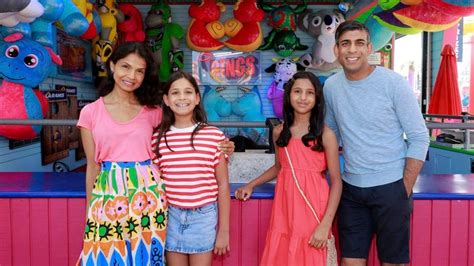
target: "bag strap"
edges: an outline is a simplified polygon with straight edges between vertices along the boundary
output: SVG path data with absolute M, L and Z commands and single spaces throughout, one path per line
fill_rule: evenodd
M 313 207 L 305 195 L 301 188 L 295 173 L 294 168 L 292 164 L 292 162 L 288 152 L 287 147 L 284 148 L 284 149 L 289 163 L 293 178 L 295 182 L 296 186 L 304 200 L 308 206 L 319 224 L 321 223 L 319 218 L 316 213 Z

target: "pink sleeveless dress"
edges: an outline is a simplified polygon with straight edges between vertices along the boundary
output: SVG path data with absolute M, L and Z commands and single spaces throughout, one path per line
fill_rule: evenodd
M 278 175 L 277 180 L 270 224 L 268 230 L 261 265 L 326 265 L 326 249 L 317 249 L 310 246 L 308 242 L 317 225 L 317 221 L 296 187 L 284 148 L 278 147 L 281 169 Z M 300 138 L 291 138 L 287 147 L 298 180 L 303 191 L 317 213 L 319 218 L 322 219 L 326 209 L 329 195 L 329 187 L 325 176 L 326 166 L 325 152 L 316 152 L 305 146 Z

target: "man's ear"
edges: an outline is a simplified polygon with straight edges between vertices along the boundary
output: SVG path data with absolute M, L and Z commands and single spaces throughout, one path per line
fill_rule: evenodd
M 371 42 L 368 44 L 368 54 L 372 54 L 373 52 L 373 46 Z

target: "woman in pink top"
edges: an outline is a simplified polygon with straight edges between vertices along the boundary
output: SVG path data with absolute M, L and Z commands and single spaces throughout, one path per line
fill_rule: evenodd
M 167 206 L 165 197 L 164 184 L 156 167 L 150 160 L 153 154 L 151 150 L 150 141 L 154 128 L 158 126 L 161 120 L 162 112 L 161 108 L 157 107 L 159 99 L 156 79 L 153 78 L 155 71 L 151 53 L 142 43 L 130 42 L 117 47 L 107 63 L 108 78 L 107 83 L 100 91 L 100 99 L 86 106 L 81 112 L 78 124 L 81 130 L 82 140 L 87 159 L 86 183 L 87 207 L 87 217 L 80 263 L 84 265 L 163 265 L 167 218 Z

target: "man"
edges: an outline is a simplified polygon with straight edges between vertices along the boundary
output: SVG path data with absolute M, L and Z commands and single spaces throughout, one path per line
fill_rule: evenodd
M 376 233 L 378 255 L 383 265 L 402 265 L 409 262 L 410 217 L 412 210 L 412 189 L 423 164 L 429 144 L 428 133 L 415 96 L 405 79 L 393 71 L 383 68 L 369 65 L 368 56 L 372 51 L 369 32 L 365 25 L 354 21 L 348 21 L 339 25 L 335 35 L 336 41 L 334 51 L 344 71 L 331 76 L 325 83 L 324 92 L 327 105 L 326 122 L 337 134 L 342 145 L 345 162 L 343 177 L 343 191 L 338 213 L 338 224 L 342 257 L 342 265 L 366 265 L 371 239 Z

